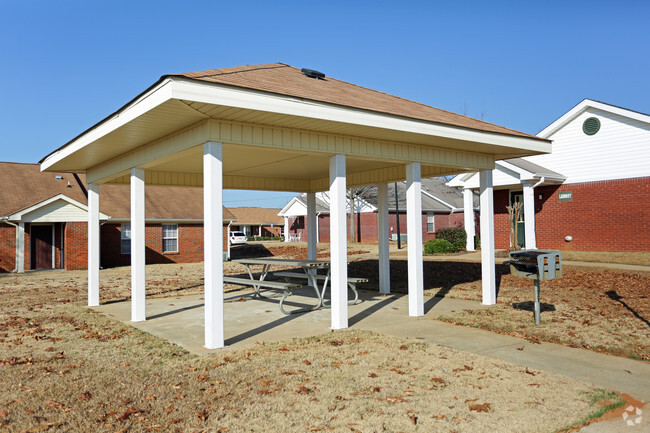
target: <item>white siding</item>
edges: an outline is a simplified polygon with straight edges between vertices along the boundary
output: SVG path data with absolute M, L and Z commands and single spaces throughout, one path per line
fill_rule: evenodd
M 524 158 L 530 161 L 566 176 L 566 183 L 576 183 L 614 179 L 620 179 L 650 176 L 650 124 L 594 108 L 589 107 L 548 138 L 553 139 L 553 149 L 551 154 L 540 155 Z M 601 124 L 600 130 L 594 135 L 588 136 L 582 130 L 583 121 L 590 117 L 597 117 Z
M 22 222 L 88 222 L 88 215 L 86 210 L 80 208 L 63 200 L 57 200 L 22 216 Z

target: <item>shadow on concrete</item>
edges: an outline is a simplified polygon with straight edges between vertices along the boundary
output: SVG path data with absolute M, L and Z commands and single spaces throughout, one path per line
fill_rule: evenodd
M 280 326 L 293 320 L 301 316 L 298 314 L 291 314 L 275 320 L 235 336 L 225 339 L 225 345 L 228 346 L 234 344 L 238 342 L 255 336 L 264 332 Z
M 398 299 L 398 296 L 390 295 L 384 297 L 369 308 L 366 308 L 353 316 L 348 318 L 348 326 L 352 326 L 389 305 Z M 362 302 L 370 302 L 367 299 Z

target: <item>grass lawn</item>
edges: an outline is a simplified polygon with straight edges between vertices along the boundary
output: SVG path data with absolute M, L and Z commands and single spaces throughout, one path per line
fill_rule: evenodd
M 364 432 L 398 431 L 513 432 L 552 432 L 586 418 L 599 410 L 598 401 L 612 396 L 568 378 L 438 346 L 360 331 L 339 331 L 310 338 L 222 351 L 200 357 L 187 353 L 179 347 L 85 309 L 86 272 L 55 272 L 0 276 L 0 428 L 13 432 L 62 431 L 135 432 L 156 431 L 265 432 L 306 432 L 329 431 Z M 148 296 L 200 291 L 202 264 L 182 265 L 172 264 L 147 266 Z M 102 271 L 102 300 L 128 298 L 130 280 L 128 267 Z

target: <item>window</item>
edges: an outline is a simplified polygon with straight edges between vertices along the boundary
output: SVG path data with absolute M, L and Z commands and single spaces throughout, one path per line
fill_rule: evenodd
M 435 232 L 434 217 L 434 213 L 429 212 L 428 214 L 427 212 L 427 232 L 429 233 L 433 233 Z
M 173 224 L 171 225 L 162 225 L 162 232 L 163 238 L 162 249 L 163 253 L 170 252 L 178 252 L 178 224 Z
M 130 224 L 121 224 L 121 254 L 131 254 L 131 239 Z

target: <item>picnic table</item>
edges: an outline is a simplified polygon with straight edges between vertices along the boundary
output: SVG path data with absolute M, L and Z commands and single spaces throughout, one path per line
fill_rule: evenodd
M 280 304 L 280 310 L 285 314 L 290 314 L 315 310 L 321 308 L 323 304 L 324 289 L 327 285 L 329 279 L 330 265 L 330 261 L 316 260 L 303 260 L 272 258 L 248 258 L 232 260 L 232 261 L 244 265 L 248 271 L 249 279 L 224 276 L 224 282 L 253 286 L 255 291 L 254 296 L 263 297 L 260 293 L 260 288 L 262 287 L 284 291 Z M 286 298 L 291 295 L 293 290 L 304 286 L 301 284 L 266 280 L 267 276 L 272 274 L 269 270 L 274 266 L 284 266 L 301 268 L 309 282 L 309 286 L 313 288 L 316 294 L 318 302 L 313 308 L 295 310 L 288 312 L 284 310 L 283 303 Z M 327 274 L 321 290 L 317 283 L 320 276 L 315 275 L 318 269 L 327 269 Z M 263 266 L 259 278 L 255 278 L 251 266 Z

